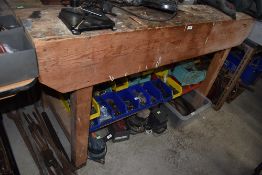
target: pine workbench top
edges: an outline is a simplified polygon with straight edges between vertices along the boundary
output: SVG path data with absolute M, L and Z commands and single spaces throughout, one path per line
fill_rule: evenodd
M 211 7 L 203 5 L 183 5 L 179 6 L 179 10 L 177 16 L 173 19 L 169 21 L 165 22 L 153 22 L 140 19 L 134 17 L 130 17 L 130 15 L 123 11 L 117 8 L 113 8 L 113 12 L 118 15 L 115 17 L 108 15 L 116 24 L 116 31 L 112 31 L 111 29 L 85 32 L 78 36 L 72 35 L 71 33 L 64 24 L 58 17 L 58 15 L 62 7 L 63 6 L 48 6 L 38 5 L 41 7 L 35 8 L 36 5 L 33 5 L 33 8 L 28 8 L 28 4 L 25 9 L 16 9 L 15 11 L 18 17 L 28 26 L 27 29 L 29 33 L 33 39 L 52 39 L 80 37 L 88 37 L 96 35 L 107 34 L 112 34 L 120 32 L 130 32 L 140 30 L 150 29 L 157 28 L 164 28 L 176 26 L 183 26 L 193 24 L 208 23 L 212 22 L 213 23 L 224 21 L 228 21 L 232 20 L 230 17 L 215 9 Z M 144 15 L 156 18 L 163 19 L 171 15 L 169 14 L 154 10 L 149 9 L 144 7 L 129 7 L 128 9 L 135 13 Z M 251 17 L 242 13 L 238 13 L 237 20 L 250 19 Z M 39 18 L 32 18 L 32 12 L 40 12 Z
M 254 22 L 253 18 L 243 13 L 238 13 L 236 21 L 223 13 L 211 7 L 203 5 L 189 5 L 179 6 L 179 10 L 176 17 L 171 20 L 166 22 L 151 22 L 136 18 L 119 9 L 114 8 L 113 12 L 118 15 L 115 17 L 109 16 L 116 24 L 116 32 L 110 29 L 84 32 L 80 35 L 73 35 L 58 17 L 58 15 L 62 6 L 45 6 L 35 3 L 23 4 L 24 9 L 17 9 L 17 3 L 12 3 L 12 6 L 15 10 L 16 15 L 21 19 L 35 45 L 38 59 L 39 71 L 39 79 L 41 83 L 62 93 L 69 92 L 94 85 L 100 83 L 151 69 L 218 51 L 236 46 L 242 43 L 251 30 Z M 165 18 L 168 14 L 142 7 L 128 7 L 132 12 L 145 15 L 152 17 L 161 19 Z M 216 66 L 222 66 L 222 62 Z

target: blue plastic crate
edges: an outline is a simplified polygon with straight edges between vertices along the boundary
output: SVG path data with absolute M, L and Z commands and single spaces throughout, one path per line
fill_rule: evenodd
M 100 110 L 103 105 L 108 111 L 112 117 L 111 119 L 105 120 L 101 122 L 101 116 L 95 119 L 91 122 L 90 132 L 93 132 L 99 129 L 116 121 L 128 116 L 128 112 L 124 103 L 118 95 L 114 92 L 109 92 L 101 96 L 95 97 L 96 101 L 100 104 Z M 108 104 L 108 100 L 113 100 L 114 102 L 121 114 L 117 115 L 114 114 L 112 107 Z
M 117 94 L 124 103 L 126 106 L 128 112 L 126 113 L 131 114 L 136 112 L 141 108 L 139 104 L 139 100 L 136 100 L 134 96 L 132 95 L 128 89 L 127 89 L 117 92 Z M 133 107 L 134 108 L 129 110 L 128 107 L 129 104 L 127 103 L 131 103 L 131 104 Z
M 162 96 L 162 102 L 167 102 L 171 100 L 172 100 L 173 95 L 172 94 L 172 89 L 162 81 L 159 79 L 155 80 L 152 81 L 152 82 L 155 87 L 159 90 Z
M 107 105 L 107 107 L 110 111 L 112 116 L 115 117 L 120 116 L 118 115 L 123 115 L 127 113 L 127 111 L 126 107 L 124 103 L 115 92 L 109 92 L 111 93 L 107 93 L 101 96 L 101 98 Z M 118 110 L 121 113 L 117 115 L 114 111 L 114 110 L 110 104 L 110 100 L 112 100 L 116 106 Z
M 96 101 L 99 103 L 100 107 L 105 106 L 108 110 L 112 117 L 111 119 L 100 122 L 100 117 L 93 120 L 91 122 L 90 132 L 93 132 L 105 126 L 117 121 L 134 114 L 141 110 L 149 108 L 154 106 L 162 102 L 164 102 L 172 99 L 172 90 L 164 83 L 160 80 L 153 80 L 155 81 L 151 81 L 144 83 L 143 87 L 140 85 L 136 85 L 132 86 L 127 89 L 117 92 L 110 92 L 105 94 L 101 96 L 95 97 Z M 108 99 L 109 99 L 113 100 L 121 114 L 119 115 L 114 115 L 114 113 L 112 108 L 108 103 Z M 170 97 L 167 98 L 163 98 L 163 96 L 160 90 L 156 88 L 156 84 L 157 84 L 160 83 L 163 88 L 164 88 L 166 92 L 168 92 Z M 131 100 L 135 107 L 134 110 L 127 111 L 127 107 L 124 103 L 125 99 Z M 151 102 L 151 101 L 151 96 L 155 97 L 157 101 Z M 142 101 L 138 96 L 139 95 L 143 96 L 143 97 Z
M 224 63 L 224 67 L 231 72 L 235 72 L 235 71 L 237 68 L 240 62 L 244 55 L 244 52 L 239 50 L 235 50 L 237 51 L 231 51 L 228 56 L 225 62 Z
M 134 85 L 136 86 L 129 87 L 128 90 L 133 97 L 134 95 L 134 99 L 138 101 L 139 102 L 139 106 L 140 110 L 143 109 L 151 107 L 150 98 L 149 94 L 145 92 L 143 88 L 139 85 Z M 145 98 L 142 99 L 138 97 L 138 96 L 139 94 Z
M 97 118 L 95 119 L 90 121 L 90 130 L 89 128 L 90 132 L 94 132 L 94 131 L 99 129 L 100 127 L 100 125 L 99 118 Z
M 96 122 L 98 125 L 108 120 L 111 120 L 113 118 L 111 109 L 109 107 L 103 100 L 101 97 L 102 96 L 99 96 L 95 97 L 95 99 L 99 105 L 100 107 L 100 116 L 98 117 L 98 121 Z M 107 116 L 107 118 L 103 116 L 104 113 L 103 110 L 104 112 L 103 108 L 106 108 L 107 112 L 110 116 Z
M 241 77 L 242 82 L 246 84 L 247 85 L 252 85 L 261 74 L 262 72 L 262 57 L 259 55 L 255 55 L 250 63 L 245 69 L 242 74 Z M 243 58 L 245 53 L 243 51 L 237 50 L 233 50 L 235 51 L 231 51 L 227 59 L 224 64 L 224 68 L 225 68 L 231 72 L 235 72 L 235 71 Z
M 163 98 L 160 91 L 153 85 L 152 81 L 149 81 L 143 84 L 143 89 L 149 94 L 150 98 L 151 106 L 154 106 L 163 101 Z

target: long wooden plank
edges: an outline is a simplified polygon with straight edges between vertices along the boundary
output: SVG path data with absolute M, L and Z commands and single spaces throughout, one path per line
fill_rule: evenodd
M 78 90 L 72 93 L 71 98 L 71 111 L 72 115 L 71 126 L 71 159 L 74 165 L 79 168 L 85 164 L 87 160 L 88 146 L 89 127 L 90 119 L 89 121 L 90 115 L 91 106 L 92 92 L 93 87 L 88 87 L 90 88 L 86 88 Z
M 223 64 L 227 57 L 230 51 L 230 49 L 226 49 L 221 51 L 216 52 L 212 60 L 207 72 L 207 76 L 204 82 L 201 83 L 201 87 L 198 89 L 203 95 L 207 96 L 218 74 L 223 65 Z
M 229 48 L 241 44 L 248 35 L 253 23 L 253 20 L 242 20 L 238 21 L 222 22 L 214 24 L 212 23 L 192 25 L 193 30 L 186 30 L 186 26 L 182 26 L 169 28 L 144 30 L 127 33 L 120 33 L 108 35 L 101 35 L 89 38 L 81 38 L 44 41 L 35 41 L 38 56 L 40 75 L 40 82 L 60 92 L 67 92 L 125 76 L 150 69 L 156 68 L 160 66 L 184 60 L 190 58 L 195 57 L 220 50 Z
M 225 49 L 238 45 L 248 36 L 253 24 L 253 19 L 246 15 L 239 13 L 237 16 L 237 20 L 233 20 L 229 17 L 214 9 L 206 6 L 181 7 L 177 17 L 170 21 L 162 23 L 158 23 L 143 21 L 143 25 L 137 23 L 129 17 L 129 15 L 114 9 L 118 15 L 115 19 L 117 31 L 106 30 L 86 32 L 78 36 L 73 36 L 61 21 L 57 18 L 60 8 L 31 9 L 19 10 L 16 11 L 17 15 L 23 20 L 27 19 L 34 10 L 41 10 L 41 19 L 32 19 L 32 26 L 28 31 L 35 44 L 38 57 L 40 75 L 39 79 L 41 83 L 46 85 L 60 92 L 69 92 L 96 84 L 132 74 L 190 58 Z M 153 14 L 152 12 L 141 8 L 134 8 L 133 11 L 137 13 L 147 12 L 147 14 Z

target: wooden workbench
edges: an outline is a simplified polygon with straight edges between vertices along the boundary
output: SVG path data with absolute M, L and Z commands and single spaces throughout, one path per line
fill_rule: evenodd
M 87 152 L 90 106 L 91 108 L 92 87 L 97 84 L 151 69 L 214 52 L 216 52 L 209 68 L 206 79 L 200 88 L 203 94 L 207 94 L 227 56 L 230 48 L 241 44 L 248 35 L 253 25 L 253 18 L 241 13 L 237 14 L 237 20 L 233 20 L 229 17 L 219 11 L 207 6 L 181 6 L 177 15 L 173 20 L 166 22 L 150 22 L 130 17 L 129 15 L 118 9 L 113 10 L 119 16 L 110 18 L 116 22 L 117 31 L 106 30 L 87 32 L 75 37 L 58 18 L 58 14 L 61 8 L 60 6 L 41 6 L 38 8 L 17 9 L 16 14 L 24 23 L 31 24 L 26 28 L 30 36 L 31 36 L 36 48 L 38 58 L 39 70 L 40 75 L 39 79 L 41 83 L 59 92 L 64 93 L 71 92 L 71 103 L 72 110 L 68 120 L 65 114 L 59 118 L 66 131 L 71 143 L 71 157 L 75 166 L 78 167 L 85 164 L 87 159 Z M 141 8 L 131 8 L 133 12 L 151 16 L 155 11 L 139 7 Z M 41 11 L 40 18 L 28 19 L 33 11 Z M 159 18 L 163 18 L 166 14 L 158 12 Z M 70 125 L 67 121 L 71 121 Z

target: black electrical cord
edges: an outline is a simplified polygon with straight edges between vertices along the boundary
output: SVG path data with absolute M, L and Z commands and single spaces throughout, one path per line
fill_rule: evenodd
M 122 7 L 115 4 L 113 4 L 114 7 L 119 8 L 119 9 L 124 11 L 138 18 L 149 21 L 156 22 L 164 22 L 168 21 L 172 19 L 177 15 L 177 11 L 172 14 L 171 15 L 171 16 L 165 19 L 156 19 L 148 17 L 143 16 L 132 12 Z

